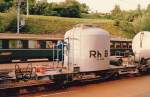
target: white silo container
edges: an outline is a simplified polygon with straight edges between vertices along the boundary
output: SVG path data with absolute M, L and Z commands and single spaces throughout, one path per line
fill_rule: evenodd
M 64 41 L 66 42 L 67 46 L 65 47 L 64 54 L 64 65 L 68 68 L 69 72 L 80 72 L 97 71 L 109 69 L 109 61 L 110 43 L 110 37 L 108 32 L 104 30 L 94 26 L 90 25 L 79 25 L 66 32 Z
M 143 57 L 145 59 L 150 58 L 150 32 L 146 31 L 141 31 L 143 32 L 139 32 L 133 39 L 132 42 L 132 48 L 133 52 L 135 55 L 135 61 L 140 61 Z

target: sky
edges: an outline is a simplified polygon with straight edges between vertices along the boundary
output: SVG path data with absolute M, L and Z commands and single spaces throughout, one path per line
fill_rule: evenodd
M 129 10 L 136 9 L 138 4 L 142 5 L 141 6 L 141 8 L 147 8 L 147 5 L 150 4 L 150 0 L 76 0 L 82 3 L 86 3 L 90 8 L 91 11 L 96 11 L 105 13 L 109 12 L 113 9 L 116 4 L 121 6 L 119 7 L 123 10 Z M 64 1 L 66 0 L 47 0 L 50 2 L 59 2 Z

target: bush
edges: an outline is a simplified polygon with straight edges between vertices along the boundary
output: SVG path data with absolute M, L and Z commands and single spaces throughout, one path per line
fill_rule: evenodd
M 138 25 L 141 25 L 141 30 L 150 31 L 150 17 L 149 19 L 150 15 L 150 14 L 146 15 L 141 18 L 141 24 Z
M 60 16 L 65 17 L 80 17 L 81 12 L 80 11 L 78 6 L 73 6 L 71 7 L 63 8 L 60 12 Z
M 120 20 L 116 19 L 115 18 L 114 26 L 119 26 L 120 24 Z
M 141 31 L 150 31 L 150 17 L 149 19 L 150 15 L 148 14 L 143 15 L 145 16 L 140 17 L 136 20 L 133 22 L 134 30 L 135 33 L 137 33 Z
M 14 8 L 12 8 L 6 13 L 1 13 L 0 16 L 0 32 L 9 31 L 11 31 L 11 29 L 9 29 L 10 26 L 12 22 L 14 22 L 16 19 L 16 12 Z
M 134 29 L 133 24 L 125 20 L 121 20 L 123 21 L 119 21 L 119 27 L 123 32 L 124 30 L 124 35 L 129 36 L 131 39 L 134 35 Z
M 0 2 L 0 12 L 4 12 L 8 10 L 9 10 L 10 7 L 12 7 L 12 2 L 6 2 L 8 3 L 4 2 Z
M 133 26 L 132 23 L 125 21 L 121 21 L 119 25 L 122 30 L 128 32 L 134 32 Z

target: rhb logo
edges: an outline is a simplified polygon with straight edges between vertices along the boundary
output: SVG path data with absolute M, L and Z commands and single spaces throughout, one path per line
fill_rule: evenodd
M 104 60 L 104 58 L 105 57 L 108 57 L 108 50 L 105 50 L 104 53 L 104 57 L 103 56 L 101 52 L 97 50 L 90 50 L 90 53 L 89 51 L 90 56 L 88 57 L 92 58 L 96 58 L 98 60 Z

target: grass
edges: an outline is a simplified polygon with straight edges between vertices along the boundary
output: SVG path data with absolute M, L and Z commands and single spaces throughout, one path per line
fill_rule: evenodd
M 35 15 L 31 15 L 27 18 L 25 18 L 25 22 L 26 24 L 24 28 L 22 30 L 23 33 L 42 34 L 40 33 L 51 34 L 62 34 L 62 35 L 68 30 L 72 28 L 77 24 L 85 23 L 86 24 L 94 24 L 100 27 L 101 28 L 105 29 L 106 31 L 110 32 L 110 34 L 114 36 L 125 37 L 130 37 L 128 33 L 127 35 L 126 32 L 122 31 L 119 27 L 115 26 L 114 27 L 114 22 L 113 20 L 103 19 L 91 19 L 75 18 L 68 18 L 52 16 L 43 16 Z M 5 18 L 8 16 L 5 14 L 0 14 L 0 16 L 4 17 Z
M 103 19 L 90 19 L 74 18 L 68 18 L 52 16 L 39 16 L 33 15 L 35 16 L 29 16 L 26 20 L 28 32 L 27 30 L 28 33 L 33 33 L 37 34 L 41 33 L 45 32 L 43 33 L 58 34 L 63 34 L 68 30 L 75 26 L 77 24 L 83 23 L 88 24 L 86 23 L 90 24 L 94 24 L 106 30 L 111 33 L 111 35 L 119 36 L 124 37 L 126 37 L 126 34 L 123 33 L 126 33 L 122 31 L 117 27 L 113 25 L 114 23 L 114 21 L 113 20 Z

